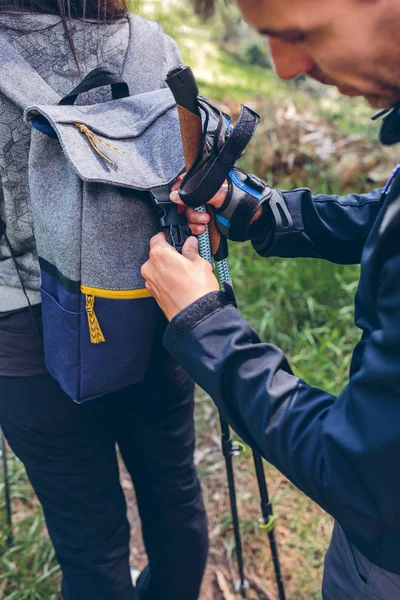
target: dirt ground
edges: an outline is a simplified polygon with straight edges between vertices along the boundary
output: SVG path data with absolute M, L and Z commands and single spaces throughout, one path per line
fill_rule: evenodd
M 278 517 L 275 533 L 278 544 L 281 565 L 286 591 L 286 600 L 316 600 L 320 598 L 320 582 L 322 575 L 323 558 L 328 544 L 332 525 L 330 518 L 290 484 L 283 476 L 270 466 L 266 464 L 266 473 L 271 497 Z M 208 516 L 210 537 L 210 551 L 208 564 L 199 600 L 235 600 L 239 597 L 234 594 L 235 583 L 238 579 L 224 463 L 220 448 L 218 417 L 210 402 L 204 394 L 199 396 L 196 407 L 197 437 L 196 461 L 202 484 Z M 250 586 L 247 596 L 248 600 L 275 600 L 278 598 L 267 535 L 258 532 L 258 522 L 260 515 L 259 500 L 255 475 L 252 466 L 251 454 L 248 450 L 246 455 L 235 460 L 235 473 L 247 576 Z M 131 564 L 139 569 L 143 568 L 147 561 L 140 530 L 140 524 L 134 490 L 130 478 L 123 465 L 121 465 L 121 482 L 127 498 L 128 516 L 132 528 L 131 545 Z

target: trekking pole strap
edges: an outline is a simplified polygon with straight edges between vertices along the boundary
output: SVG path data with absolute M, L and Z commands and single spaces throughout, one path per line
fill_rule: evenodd
M 211 163 L 198 183 L 196 169 L 189 171 L 183 180 L 179 192 L 181 200 L 187 205 L 196 208 L 203 205 L 211 199 L 219 190 L 228 176 L 231 170 L 244 151 L 253 136 L 259 121 L 259 115 L 247 107 L 242 105 L 239 118 L 235 126 L 232 130 L 227 140 L 220 151 Z M 197 182 L 192 189 L 193 181 Z

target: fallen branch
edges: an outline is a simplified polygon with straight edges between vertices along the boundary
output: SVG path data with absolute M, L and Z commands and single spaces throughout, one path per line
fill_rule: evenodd
M 229 586 L 223 574 L 220 570 L 216 570 L 216 575 L 218 586 L 220 590 L 223 595 L 223 599 L 226 600 L 236 600 L 236 597 L 230 591 Z
M 251 573 L 248 577 L 249 583 L 251 588 L 255 590 L 258 593 L 263 595 L 264 596 L 264 600 L 276 600 L 276 599 L 271 593 L 267 587 L 263 584 L 259 577 L 253 573 Z

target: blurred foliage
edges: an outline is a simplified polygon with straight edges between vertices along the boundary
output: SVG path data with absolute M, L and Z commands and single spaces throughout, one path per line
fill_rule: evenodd
M 242 43 L 235 52 L 235 57 L 242 63 L 248 65 L 257 65 L 269 69 L 273 67 L 268 44 L 265 39 L 260 38 L 249 42 Z

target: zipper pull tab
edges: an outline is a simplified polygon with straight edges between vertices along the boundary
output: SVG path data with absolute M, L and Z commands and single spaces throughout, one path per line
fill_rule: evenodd
M 95 298 L 93 294 L 85 294 L 86 302 L 86 310 L 88 318 L 88 324 L 89 328 L 90 340 L 92 344 L 98 344 L 106 341 L 103 334 L 99 323 L 96 315 L 94 311 L 94 306 Z

